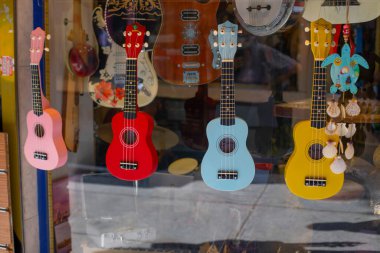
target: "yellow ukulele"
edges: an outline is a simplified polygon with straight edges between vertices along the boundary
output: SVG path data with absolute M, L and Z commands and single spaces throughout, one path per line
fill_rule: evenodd
M 300 122 L 295 125 L 293 134 L 295 145 L 295 149 L 288 162 L 285 169 L 285 179 L 287 186 L 292 193 L 299 197 L 306 199 L 324 199 L 332 196 L 339 192 L 342 187 L 344 180 L 344 174 L 335 174 L 331 171 L 330 165 L 334 160 L 325 158 L 322 153 L 323 147 L 330 141 L 338 142 L 338 136 L 334 135 L 326 135 L 325 131 L 326 121 L 326 69 L 321 67 L 323 60 L 327 57 L 329 53 L 332 34 L 332 24 L 322 19 L 311 23 L 310 34 L 311 32 L 311 41 L 305 44 L 310 44 L 314 58 L 313 85 L 310 120 Z M 309 29 L 304 30 L 309 31 Z

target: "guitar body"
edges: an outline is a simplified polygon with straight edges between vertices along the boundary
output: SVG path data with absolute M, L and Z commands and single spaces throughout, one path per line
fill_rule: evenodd
M 217 28 L 216 18 L 216 14 L 220 0 L 209 0 L 206 4 L 196 0 L 184 1 L 161 0 L 161 4 L 163 12 L 163 20 L 160 31 L 153 50 L 153 64 L 156 71 L 159 76 L 168 83 L 180 85 L 195 85 L 209 83 L 220 77 L 220 71 L 212 68 L 213 56 L 208 41 L 209 30 Z
M 124 118 L 123 111 L 115 115 L 112 120 L 112 124 L 113 138 L 107 151 L 106 156 L 106 165 L 110 173 L 117 178 L 124 180 L 140 180 L 148 177 L 156 171 L 158 163 L 158 157 L 152 141 L 152 134 L 154 123 L 150 115 L 143 112 L 137 112 L 135 119 L 128 119 Z M 135 165 L 134 169 L 122 169 L 120 164 L 123 162 L 130 163 Z
M 94 32 L 96 36 L 98 44 L 98 56 L 100 60 L 99 67 L 95 73 L 90 77 L 88 85 L 88 90 L 91 97 L 96 103 L 102 106 L 112 108 L 122 108 L 124 104 L 124 95 L 125 73 L 126 66 L 125 61 L 125 50 L 112 40 L 106 30 L 106 25 L 103 16 L 103 12 L 100 6 L 94 9 L 93 16 L 93 24 Z M 150 60 L 149 53 L 146 51 L 139 53 L 138 60 L 138 106 L 140 107 L 145 106 L 152 102 L 156 96 L 158 91 L 158 79 L 156 73 Z
M 51 170 L 63 166 L 67 160 L 67 150 L 62 135 L 62 120 L 59 112 L 52 108 L 43 109 L 43 114 L 40 116 L 35 115 L 31 110 L 27 115 L 27 138 L 24 147 L 24 153 L 27 160 L 33 167 L 45 170 Z M 43 153 L 46 154 L 46 160 L 42 159 L 35 159 L 35 152 Z
M 288 188 L 293 194 L 302 198 L 312 200 L 329 198 L 339 192 L 343 186 L 344 178 L 344 174 L 334 174 L 330 169 L 330 165 L 333 161 L 333 159 L 325 159 L 321 153 L 323 146 L 325 146 L 327 141 L 330 140 L 339 141 L 338 136 L 327 136 L 325 133 L 325 128 L 318 129 L 316 128 L 312 128 L 309 121 L 302 121 L 295 125 L 293 134 L 295 145 L 294 151 L 286 165 L 285 170 L 285 180 Z M 322 187 L 314 186 L 305 186 L 305 180 L 307 178 L 326 179 L 326 186 Z M 320 144 L 319 149 L 316 145 L 314 149 L 310 146 L 314 144 Z M 312 159 L 313 156 L 318 159 Z
M 346 24 L 346 1 L 326 0 L 306 0 L 305 5 L 305 10 L 302 17 L 309 21 L 315 21 L 321 18 L 333 24 Z M 350 0 L 349 14 L 348 23 L 355 23 L 366 22 L 372 20 L 376 18 L 380 15 L 380 1 L 376 0 Z
M 114 42 L 121 46 L 125 43 L 125 37 L 123 36 L 126 26 L 130 25 L 137 21 L 144 26 L 150 31 L 151 35 L 148 44 L 148 48 L 151 49 L 155 42 L 157 34 L 158 34 L 160 27 L 162 15 L 160 1 L 158 0 L 141 1 L 131 0 L 107 0 L 106 4 L 105 13 L 105 18 L 107 30 L 110 36 Z
M 209 145 L 208 150 L 204 156 L 201 165 L 201 174 L 204 181 L 208 186 L 217 190 L 226 191 L 233 191 L 242 189 L 251 184 L 255 174 L 255 167 L 253 159 L 246 146 L 246 142 L 248 134 L 248 127 L 245 121 L 239 118 L 235 118 L 235 124 L 228 126 L 220 124 L 220 118 L 217 118 L 209 122 L 206 129 Z M 218 172 L 221 170 L 233 171 L 237 172 L 237 179 L 222 179 L 218 178 Z
M 283 32 L 291 28 L 299 19 L 301 17 L 304 10 L 304 0 L 267 0 L 263 1 L 239 0 L 234 0 L 234 11 L 237 18 L 244 29 L 256 36 L 266 36 L 278 32 Z

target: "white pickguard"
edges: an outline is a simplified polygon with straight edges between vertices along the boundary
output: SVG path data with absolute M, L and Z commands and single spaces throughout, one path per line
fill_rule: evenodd
M 149 53 L 145 51 L 139 53 L 137 71 L 138 69 L 138 106 L 140 107 L 145 106 L 152 102 L 157 95 L 158 87 L 158 81 L 157 76 L 149 57 Z M 126 58 L 125 49 L 113 42 L 111 48 L 103 48 L 100 50 L 110 50 L 107 60 L 105 68 L 99 71 L 100 73 L 100 79 L 109 82 L 113 82 L 114 91 L 116 86 L 115 75 L 116 75 L 120 78 L 118 82 L 119 83 L 118 87 L 124 89 L 124 83 L 126 71 L 126 64 L 125 60 Z M 117 108 L 123 108 L 124 102 L 123 98 L 116 101 L 112 98 L 108 100 L 100 99 L 102 100 L 96 99 L 96 93 L 95 88 L 97 84 L 89 84 L 89 91 L 92 98 L 99 104 L 106 107 Z
M 315 21 L 322 18 L 329 22 L 333 24 L 342 24 L 346 23 L 346 0 L 305 0 L 305 10 L 303 16 L 306 20 L 311 21 Z M 380 15 L 380 0 L 357 0 L 361 5 L 354 5 L 349 7 L 349 14 L 348 19 L 349 23 L 355 23 L 366 22 L 372 20 L 376 18 Z M 334 2 L 342 6 L 322 6 L 322 4 L 329 1 L 333 3 Z

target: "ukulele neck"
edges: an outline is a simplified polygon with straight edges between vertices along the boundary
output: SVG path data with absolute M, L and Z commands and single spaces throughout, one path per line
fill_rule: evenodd
M 123 109 L 124 115 L 124 117 L 128 119 L 132 119 L 136 118 L 137 106 L 137 59 L 133 59 L 127 58 L 126 65 L 126 73 L 125 84 L 124 105 Z
M 31 64 L 30 66 L 31 70 L 32 82 L 32 86 L 33 106 L 33 111 L 35 115 L 39 116 L 43 114 L 42 100 L 41 95 L 41 91 L 40 72 L 39 65 L 37 64 Z
M 318 128 L 318 129 L 326 127 L 326 68 L 321 67 L 323 60 L 315 60 L 314 64 L 313 79 L 312 104 L 311 102 L 311 118 L 310 116 L 311 123 L 311 127 Z
M 221 100 L 220 111 L 221 125 L 227 125 L 227 126 L 235 124 L 235 95 L 234 72 L 234 63 L 231 59 L 231 61 L 222 61 L 221 78 L 221 97 L 220 102 Z

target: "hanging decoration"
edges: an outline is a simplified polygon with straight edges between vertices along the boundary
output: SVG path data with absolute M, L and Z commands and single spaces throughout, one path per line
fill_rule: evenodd
M 330 88 L 330 92 L 334 97 L 326 103 L 328 104 L 326 111 L 330 118 L 330 120 L 326 125 L 325 131 L 327 135 L 338 135 L 339 139 L 338 143 L 329 141 L 322 151 L 325 158 L 334 158 L 333 162 L 330 166 L 331 171 L 336 174 L 342 173 L 346 170 L 347 166 L 344 159 L 349 160 L 353 158 L 355 153 L 353 142 L 353 137 L 356 132 L 356 127 L 355 123 L 347 123 L 346 117 L 355 117 L 359 115 L 361 110 L 355 95 L 358 90 L 356 84 L 359 78 L 361 66 L 367 69 L 369 68 L 368 62 L 361 55 L 354 54 L 355 46 L 350 39 L 350 25 L 348 24 L 349 8 L 347 8 L 346 19 L 347 21 L 342 30 L 340 24 L 336 30 L 343 33 L 344 43 L 340 55 L 335 51 L 322 62 L 322 67 L 326 67 L 331 64 L 330 75 L 333 83 Z M 346 103 L 345 98 L 345 92 L 351 93 L 350 98 Z M 342 99 L 335 100 L 335 94 L 340 93 Z M 339 34 L 334 39 L 333 43 L 337 44 L 339 39 Z M 344 145 L 343 138 L 349 139 L 346 142 L 346 147 L 344 150 Z

